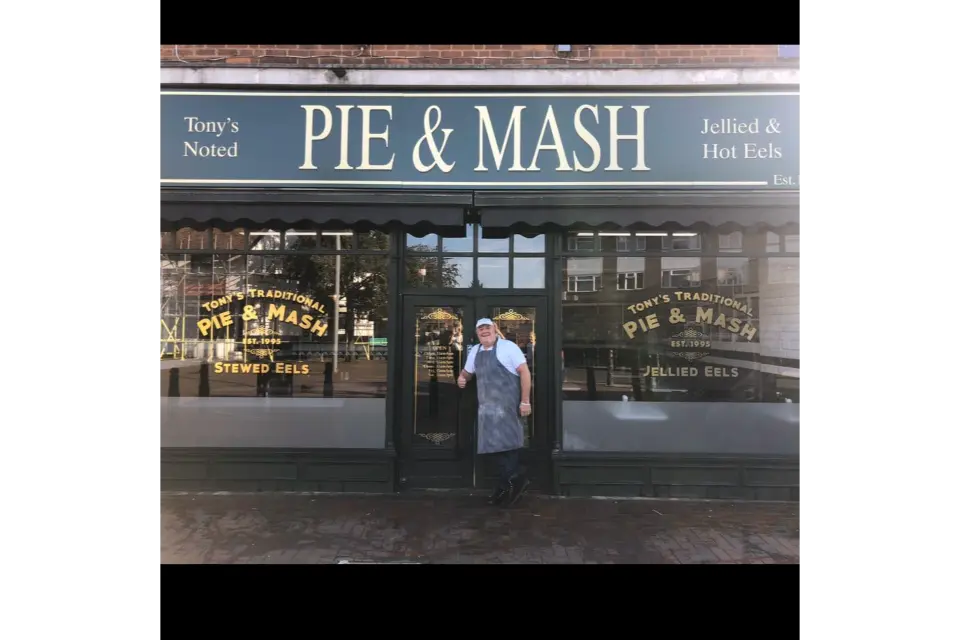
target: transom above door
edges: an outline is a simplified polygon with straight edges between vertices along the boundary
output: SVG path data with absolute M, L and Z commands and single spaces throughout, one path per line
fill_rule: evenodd
M 517 234 L 502 234 L 497 238 L 477 224 L 468 224 L 464 228 L 460 238 L 447 235 L 427 234 L 420 236 L 408 233 L 405 238 L 404 260 L 405 270 L 404 290 L 445 289 L 542 290 L 546 287 L 547 244 L 545 235 L 526 236 Z

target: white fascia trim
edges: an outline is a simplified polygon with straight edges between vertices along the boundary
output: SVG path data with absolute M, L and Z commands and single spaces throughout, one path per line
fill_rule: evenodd
M 161 67 L 161 85 L 197 85 L 331 87 L 342 88 L 380 86 L 403 87 L 480 87 L 484 86 L 511 87 L 679 87 L 735 86 L 740 85 L 799 86 L 799 68 L 636 69 L 542 69 L 538 70 L 516 69 L 347 69 L 344 79 L 338 79 L 330 69 L 223 67 Z

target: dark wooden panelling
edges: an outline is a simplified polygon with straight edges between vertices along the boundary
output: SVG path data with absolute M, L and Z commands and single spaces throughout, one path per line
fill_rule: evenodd
M 554 480 L 558 493 L 569 496 L 642 497 L 787 501 L 799 501 L 799 458 L 780 458 L 720 456 L 693 456 L 561 453 L 554 457 Z
M 161 490 L 172 491 L 302 491 L 388 493 L 395 491 L 395 460 L 392 450 L 329 450 L 211 449 L 161 449 Z

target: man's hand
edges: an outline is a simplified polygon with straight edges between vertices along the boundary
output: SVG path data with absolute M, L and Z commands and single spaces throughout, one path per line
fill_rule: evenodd
M 532 411 L 532 406 L 528 403 L 523 403 L 523 401 L 520 405 L 520 415 L 525 417 L 530 415 Z
M 458 386 L 462 389 L 466 387 L 467 381 L 463 374 L 461 373 L 457 381 Z

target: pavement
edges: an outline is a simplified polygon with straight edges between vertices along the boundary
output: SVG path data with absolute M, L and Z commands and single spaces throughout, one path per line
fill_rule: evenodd
M 431 492 L 395 495 L 261 494 L 161 494 L 161 564 L 328 564 L 347 563 L 496 564 L 500 563 L 599 564 L 621 563 L 640 564 L 799 564 L 799 504 L 713 501 L 577 499 L 529 494 L 516 506 L 508 509 L 486 506 L 484 496 Z

